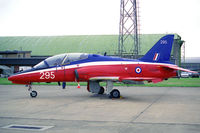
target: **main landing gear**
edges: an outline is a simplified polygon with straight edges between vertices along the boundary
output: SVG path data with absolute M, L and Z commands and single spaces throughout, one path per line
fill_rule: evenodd
M 30 91 L 30 96 L 33 98 L 37 97 L 37 91 L 32 90 L 32 85 L 30 84 L 29 83 L 28 88 L 29 86 L 28 91 Z
M 113 89 L 110 93 L 110 97 L 113 98 L 120 98 L 120 91 L 116 89 Z
M 101 86 L 99 91 L 98 94 L 104 94 L 104 87 Z
M 92 93 L 99 94 L 104 94 L 105 89 L 106 90 L 106 94 L 109 95 L 110 98 L 120 98 L 120 94 L 119 90 L 115 89 L 113 89 L 113 81 L 106 81 L 106 89 L 103 88 L 105 87 L 100 86 L 99 81 L 89 81 L 88 83 L 87 90 Z
M 107 81 L 107 86 L 106 84 L 107 92 L 108 93 L 110 98 L 120 98 L 120 91 L 116 89 L 113 89 L 113 82 L 111 81 Z

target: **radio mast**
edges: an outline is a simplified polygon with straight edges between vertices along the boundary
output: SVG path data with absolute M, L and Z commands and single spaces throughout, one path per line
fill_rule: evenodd
M 120 7 L 120 18 L 119 29 L 118 48 L 118 55 L 122 57 L 125 56 L 129 56 L 132 58 L 138 58 L 139 53 L 140 49 L 139 37 L 139 33 L 138 22 L 139 22 L 138 17 L 138 9 L 139 11 L 137 0 L 121 0 Z

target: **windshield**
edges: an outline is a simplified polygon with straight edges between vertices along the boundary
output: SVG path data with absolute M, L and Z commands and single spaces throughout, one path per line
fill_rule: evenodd
M 88 54 L 82 53 L 71 53 L 67 54 L 61 54 L 50 57 L 46 59 L 33 67 L 36 69 L 42 69 L 55 66 L 67 64 L 71 62 L 79 60 L 86 59 L 88 58 Z
M 36 68 L 34 69 L 40 69 L 47 68 L 49 66 L 44 62 L 46 61 L 43 61 L 39 63 L 32 68 Z
M 38 69 L 42 69 L 54 66 L 61 65 L 62 62 L 66 55 L 67 54 L 59 54 L 61 55 L 56 55 L 48 58 L 38 64 L 33 67 L 33 68 Z

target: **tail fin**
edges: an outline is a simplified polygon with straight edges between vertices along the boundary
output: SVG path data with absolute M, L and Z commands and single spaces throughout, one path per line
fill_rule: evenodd
M 169 62 L 170 60 L 170 56 L 173 42 L 174 38 L 174 35 L 167 35 L 163 37 L 146 53 L 142 58 L 138 59 L 145 62 L 157 62 L 162 63 Z

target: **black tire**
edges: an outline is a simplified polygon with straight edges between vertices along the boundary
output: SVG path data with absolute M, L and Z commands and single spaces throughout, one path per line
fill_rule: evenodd
M 37 97 L 37 92 L 36 91 L 32 91 L 30 94 L 31 97 L 33 98 Z
M 104 87 L 101 86 L 99 91 L 98 94 L 104 94 L 104 89 L 105 91 Z
M 120 98 L 120 94 L 119 90 L 115 89 L 110 92 L 110 97 L 113 98 Z

